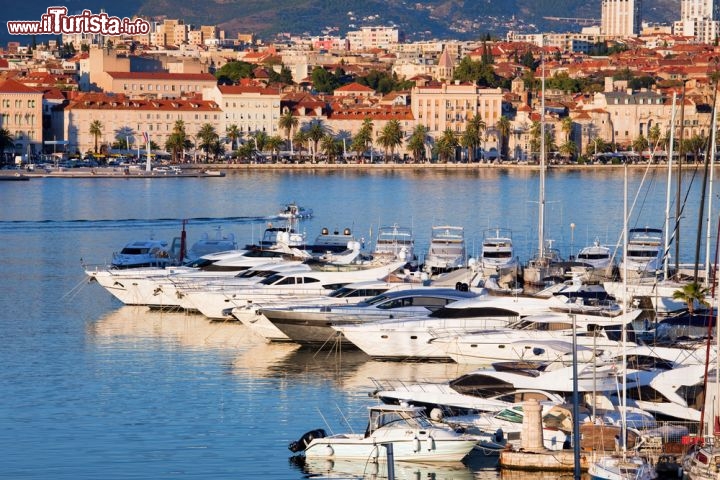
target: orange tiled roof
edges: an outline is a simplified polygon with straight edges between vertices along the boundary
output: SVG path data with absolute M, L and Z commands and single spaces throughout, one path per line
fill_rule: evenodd
M 374 92 L 374 90 L 369 87 L 356 82 L 353 82 L 338 88 L 334 90 L 337 92 Z
M 116 79 L 126 79 L 130 80 L 134 79 L 141 80 L 174 80 L 197 81 L 216 81 L 216 78 L 212 74 L 206 73 L 178 73 L 156 72 L 107 72 L 107 74 Z
M 272 89 L 265 87 L 261 86 L 249 85 L 219 85 L 218 88 L 221 93 L 229 95 L 239 95 L 245 93 L 254 93 L 262 95 L 279 95 L 280 93 L 279 89 Z
M 0 83 L 0 93 L 32 93 L 41 94 L 41 92 L 35 89 L 25 85 L 15 80 L 11 79 L 6 79 Z
M 206 101 L 198 99 L 185 100 L 165 99 L 132 99 L 122 94 L 114 95 L 110 95 L 99 93 L 87 93 L 78 96 L 67 105 L 67 110 L 78 109 L 111 110 L 120 110 L 179 111 L 220 111 L 219 105 L 212 101 Z

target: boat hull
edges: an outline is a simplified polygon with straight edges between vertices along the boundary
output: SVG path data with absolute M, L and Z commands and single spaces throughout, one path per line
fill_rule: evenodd
M 392 440 L 375 437 L 366 437 L 346 435 L 338 435 L 314 440 L 305 451 L 305 457 L 310 458 L 335 458 L 352 459 L 363 461 L 387 457 L 387 450 L 382 443 L 391 443 L 393 447 L 393 456 L 396 461 L 439 462 L 453 462 L 462 460 L 475 446 L 478 440 L 474 438 L 459 438 L 441 439 L 435 438 L 431 435 L 410 431 L 406 431 L 405 438 Z

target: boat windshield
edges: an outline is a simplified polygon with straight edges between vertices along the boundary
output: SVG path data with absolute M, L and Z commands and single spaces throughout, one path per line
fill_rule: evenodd
M 403 410 L 401 411 L 371 411 L 370 416 L 370 430 L 373 431 L 381 427 L 400 428 L 410 428 L 414 429 L 421 428 L 431 428 L 432 426 L 429 420 L 418 411 L 414 410 Z

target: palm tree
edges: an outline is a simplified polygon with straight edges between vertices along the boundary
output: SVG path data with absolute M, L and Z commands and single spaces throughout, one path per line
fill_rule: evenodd
M 577 145 L 572 140 L 568 140 L 563 144 L 559 147 L 559 151 L 562 157 L 567 159 L 567 161 L 571 161 L 577 152 Z
M 408 148 L 412 153 L 414 161 L 416 162 L 420 159 L 425 159 L 425 155 L 429 129 L 424 124 L 417 124 L 414 129 L 413 132 L 408 140 Z
M 219 139 L 219 136 L 216 131 L 214 125 L 207 123 L 202 125 L 198 133 L 197 132 L 197 137 L 200 141 L 199 143 L 201 148 L 205 150 L 206 156 L 206 162 L 208 161 L 209 157 L 210 150 L 213 143 Z
M 568 117 L 564 117 L 561 122 L 561 129 L 565 135 L 565 141 L 566 143 L 571 140 L 571 136 L 573 129 L 573 123 L 572 118 Z
M 226 127 L 226 137 L 230 140 L 231 144 L 231 150 L 235 150 L 237 143 L 238 139 L 243 135 L 236 124 L 232 124 Z
M 307 135 L 307 132 L 301 129 L 297 130 L 293 136 L 292 140 L 294 144 L 299 145 L 299 151 L 301 151 L 305 147 L 306 143 L 309 139 Z
M 379 144 L 384 148 L 385 152 L 390 151 L 390 158 L 394 160 L 394 154 L 395 148 L 401 145 L 403 140 L 403 135 L 400 123 L 398 120 L 392 119 L 385 124 L 378 137 Z
M 131 138 L 134 144 L 135 131 L 131 127 L 127 126 L 123 126 L 115 130 L 114 132 L 118 147 L 128 150 L 130 149 Z
M 94 136 L 94 152 L 97 153 L 98 151 L 98 142 L 99 138 L 103 135 L 103 124 L 99 120 L 95 120 L 90 124 L 89 131 L 90 135 Z
M 468 122 L 465 130 L 460 140 L 460 144 L 468 150 L 468 161 L 473 162 L 475 158 L 475 153 L 481 142 L 482 138 L 482 133 L 487 126 L 480 116 L 476 114 Z
M 510 121 L 507 116 L 502 115 L 496 125 L 496 127 L 500 136 L 500 155 L 501 159 L 507 159 L 508 143 L 509 135 L 510 137 L 511 125 Z
M 326 134 L 320 141 L 320 148 L 325 154 L 327 158 L 328 163 L 335 163 L 335 160 L 342 151 L 342 146 L 341 142 L 330 134 Z
M 0 157 L 4 158 L 5 150 L 10 147 L 14 146 L 14 142 L 13 138 L 10 133 L 10 131 L 4 128 L 0 128 Z
M 328 133 L 328 129 L 322 122 L 322 120 L 313 120 L 307 125 L 305 130 L 307 135 L 308 140 L 312 140 L 313 144 L 312 161 L 315 162 L 316 154 L 318 148 L 318 144 L 321 139 Z
M 673 299 L 684 301 L 690 314 L 694 314 L 695 302 L 699 303 L 700 305 L 709 306 L 709 304 L 706 298 L 710 291 L 710 289 L 702 286 L 697 282 L 692 282 L 685 285 L 679 290 L 673 291 Z
M 451 157 L 454 158 L 456 150 L 459 144 L 456 134 L 452 129 L 448 127 L 437 141 L 435 145 L 435 152 L 443 163 L 447 163 Z
M 297 127 L 299 123 L 298 119 L 291 114 L 293 113 L 289 110 L 279 118 L 279 127 L 285 131 L 285 135 L 291 147 L 291 151 L 293 150 L 292 137 L 292 133 Z
M 356 153 L 356 155 L 362 159 L 362 157 L 372 143 L 373 121 L 369 118 L 365 118 L 358 132 L 351 143 L 351 150 Z
M 285 141 L 279 136 L 275 135 L 267 138 L 264 145 L 266 149 L 270 150 L 271 154 L 271 161 L 275 160 L 274 156 L 277 152 L 279 154 L 280 149 Z

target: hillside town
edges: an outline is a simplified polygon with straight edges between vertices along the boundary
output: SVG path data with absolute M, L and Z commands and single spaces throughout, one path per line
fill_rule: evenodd
M 0 147 L 5 164 L 32 163 L 41 158 L 90 160 L 102 163 L 114 157 L 140 157 L 148 148 L 172 162 L 378 162 L 538 162 L 542 143 L 551 162 L 665 161 L 673 134 L 680 153 L 699 160 L 710 132 L 720 61 L 718 20 L 710 1 L 682 0 L 679 20 L 670 25 L 643 25 L 638 1 L 603 0 L 600 25 L 583 28 L 581 33 L 508 34 L 506 39 L 481 38 L 476 41 L 443 40 L 407 43 L 401 30 L 393 26 L 363 27 L 344 36 L 297 37 L 285 33 L 268 42 L 243 33 L 231 38 L 214 26 L 192 26 L 179 19 L 152 20 L 148 34 L 117 36 L 70 34 L 59 36 L 18 36 L 0 52 Z

